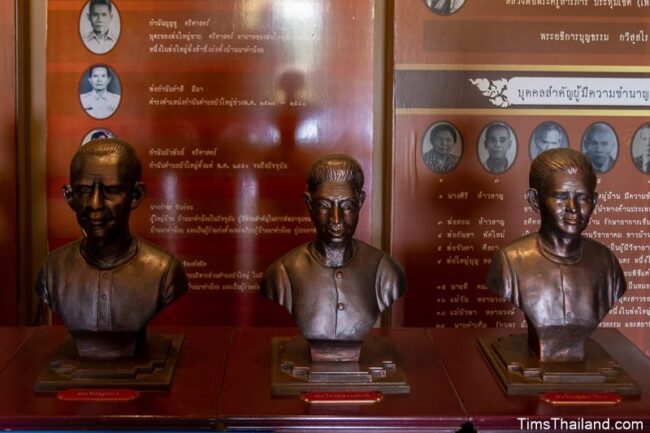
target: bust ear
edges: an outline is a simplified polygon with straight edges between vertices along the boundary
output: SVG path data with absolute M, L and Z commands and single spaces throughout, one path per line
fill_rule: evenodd
M 595 191 L 592 195 L 592 206 L 596 207 L 595 206 L 597 205 L 599 197 L 599 194 L 596 192 Z
M 146 187 L 144 183 L 140 182 L 136 182 L 132 191 L 132 197 L 130 206 L 132 210 L 137 208 L 144 198 L 146 191 Z
M 533 210 L 538 213 L 540 212 L 540 195 L 538 191 L 534 188 L 529 188 L 531 189 L 528 189 L 525 195 L 528 202 Z
M 361 191 L 359 195 L 359 209 L 362 206 L 365 200 L 366 196 L 365 191 Z
M 73 190 L 70 184 L 65 184 L 62 188 L 63 195 L 66 202 L 67 202 L 70 206 L 73 199 Z
M 307 191 L 306 190 L 303 194 L 303 198 L 308 209 L 310 212 L 312 209 L 312 199 L 311 194 Z

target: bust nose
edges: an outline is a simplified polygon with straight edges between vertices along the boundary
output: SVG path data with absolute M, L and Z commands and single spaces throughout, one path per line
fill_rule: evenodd
M 336 206 L 333 206 L 331 214 L 331 222 L 334 224 L 339 224 L 340 222 L 340 212 L 339 207 L 335 205 Z
M 90 207 L 93 209 L 98 209 L 102 208 L 104 204 L 103 202 L 103 198 L 101 189 L 99 184 L 95 184 L 94 186 L 93 184 L 93 189 L 92 194 L 90 200 Z
M 565 207 L 567 211 L 574 213 L 577 209 L 577 205 L 576 198 L 572 196 L 573 197 L 569 197 L 566 201 Z

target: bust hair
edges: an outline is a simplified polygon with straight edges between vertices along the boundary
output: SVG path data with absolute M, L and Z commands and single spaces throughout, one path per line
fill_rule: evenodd
M 307 186 L 308 192 L 313 194 L 322 183 L 327 182 L 349 182 L 359 194 L 363 191 L 364 175 L 360 164 L 354 159 L 346 155 L 340 154 L 335 154 L 322 157 L 312 163 L 307 176 Z
M 583 174 L 587 176 L 590 190 L 594 193 L 597 181 L 596 175 L 591 162 L 583 153 L 569 148 L 554 148 L 541 153 L 534 159 L 531 165 L 529 176 L 529 187 L 537 190 L 540 194 L 543 193 L 547 178 L 554 172 L 561 172 L 569 174 Z
M 70 180 L 74 180 L 79 169 L 82 159 L 88 157 L 93 156 L 102 157 L 100 156 L 118 155 L 122 170 L 127 173 L 132 173 L 133 182 L 140 182 L 142 177 L 142 169 L 140 161 L 134 147 L 130 144 L 124 141 L 114 138 L 105 138 L 101 139 L 92 140 L 78 149 L 72 159 L 70 167 Z
M 454 127 L 447 123 L 440 123 L 433 128 L 429 136 L 429 141 L 432 145 L 436 135 L 445 131 L 450 133 L 453 138 L 454 143 L 458 142 L 457 141 L 457 133 Z
M 87 10 L 92 13 L 94 7 L 100 5 L 104 5 L 108 7 L 109 12 L 113 13 L 112 12 L 112 1 L 110 0 L 90 0 L 89 5 L 89 9 Z

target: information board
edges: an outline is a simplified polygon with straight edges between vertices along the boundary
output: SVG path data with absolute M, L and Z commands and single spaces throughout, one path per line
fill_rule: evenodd
M 47 47 L 47 180 L 49 248 L 54 249 L 81 236 L 73 214 L 63 199 L 61 186 L 68 182 L 69 161 L 82 142 L 101 136 L 115 136 L 135 145 L 142 161 L 148 193 L 142 205 L 132 214 L 131 231 L 170 249 L 184 264 L 190 280 L 190 293 L 167 311 L 159 321 L 183 324 L 275 325 L 292 323 L 285 311 L 257 294 L 258 279 L 269 264 L 286 251 L 315 237 L 302 197 L 307 169 L 312 160 L 327 153 L 347 153 L 359 160 L 364 168 L 368 198 L 372 181 L 373 0 L 318 0 L 160 0 L 156 1 L 114 0 L 108 12 L 104 1 L 92 6 L 81 0 L 49 0 Z M 370 200 L 364 206 L 357 234 L 364 241 L 370 238 Z
M 395 2 L 394 43 L 394 117 L 391 242 L 393 255 L 405 266 L 409 286 L 403 313 L 405 325 L 468 328 L 498 327 L 519 328 L 526 326 L 522 316 L 512 305 L 487 291 L 485 278 L 491 258 L 498 247 L 539 228 L 539 217 L 525 201 L 530 163 L 542 148 L 567 146 L 587 153 L 597 169 L 600 199 L 586 235 L 608 246 L 618 256 L 628 281 L 628 292 L 614 307 L 602 326 L 618 328 L 646 351 L 650 353 L 650 193 L 649 159 L 650 69 L 648 63 L 650 24 L 650 3 L 645 1 L 561 0 L 401 0 Z M 446 149 L 447 159 L 433 156 L 432 134 Z

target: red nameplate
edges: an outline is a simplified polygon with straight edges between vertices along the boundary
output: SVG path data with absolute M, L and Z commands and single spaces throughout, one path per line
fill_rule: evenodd
M 307 403 L 318 404 L 370 404 L 378 402 L 383 398 L 383 394 L 380 392 L 307 392 L 301 394 L 301 399 Z
M 617 404 L 621 401 L 621 397 L 617 394 L 605 392 L 600 393 L 578 392 L 548 392 L 541 395 L 541 399 L 549 403 L 557 405 L 577 405 L 581 404 L 588 405 L 608 405 Z
M 68 401 L 128 401 L 136 399 L 141 395 L 138 391 L 126 389 L 70 389 L 68 390 L 57 392 L 57 398 L 61 400 Z

